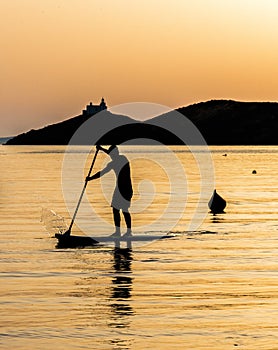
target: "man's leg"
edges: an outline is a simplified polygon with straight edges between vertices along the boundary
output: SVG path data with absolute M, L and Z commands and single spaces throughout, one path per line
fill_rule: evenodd
M 123 211 L 123 213 L 125 220 L 127 228 L 127 231 L 125 235 L 128 236 L 132 234 L 131 231 L 131 216 L 128 210 L 127 211 Z
M 120 236 L 121 232 L 120 234 L 120 222 L 121 220 L 120 215 L 120 211 L 117 209 L 113 207 L 113 214 L 115 229 L 115 233 L 114 231 L 113 235 L 118 236 Z

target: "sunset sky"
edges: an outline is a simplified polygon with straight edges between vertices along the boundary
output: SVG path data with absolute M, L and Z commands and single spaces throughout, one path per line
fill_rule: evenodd
M 10 136 L 68 118 L 80 113 L 88 102 L 98 103 L 103 95 L 110 106 L 128 102 L 151 102 L 173 107 L 178 107 L 201 101 L 213 99 L 232 99 L 244 101 L 278 101 L 278 0 L 272 0 L 83 0 L 0 0 L 1 30 L 1 76 L 0 113 L 1 125 L 0 136 Z

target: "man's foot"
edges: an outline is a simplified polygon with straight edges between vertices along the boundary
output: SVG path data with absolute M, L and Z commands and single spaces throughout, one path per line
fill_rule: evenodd
M 131 230 L 127 230 L 127 232 L 122 236 L 125 237 L 131 237 L 132 235 L 132 231 Z
M 110 235 L 110 237 L 114 237 L 117 238 L 121 237 L 121 233 L 117 231 L 115 232 L 114 233 Z

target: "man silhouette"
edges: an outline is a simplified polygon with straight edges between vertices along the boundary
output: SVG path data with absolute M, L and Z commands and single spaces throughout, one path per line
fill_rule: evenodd
M 90 181 L 99 178 L 107 173 L 111 170 L 115 171 L 116 179 L 116 184 L 112 199 L 111 206 L 113 210 L 113 215 L 115 228 L 115 232 L 110 236 L 115 237 L 121 237 L 120 227 L 120 223 L 121 219 L 120 214 L 120 210 L 122 210 L 127 228 L 127 232 L 123 236 L 132 236 L 131 225 L 131 216 L 129 210 L 131 200 L 133 193 L 130 170 L 130 165 L 128 159 L 124 155 L 120 155 L 117 146 L 114 145 L 110 146 L 108 150 L 97 144 L 97 149 L 101 150 L 107 154 L 111 157 L 111 162 L 108 163 L 105 168 L 91 176 L 86 178 L 86 181 Z

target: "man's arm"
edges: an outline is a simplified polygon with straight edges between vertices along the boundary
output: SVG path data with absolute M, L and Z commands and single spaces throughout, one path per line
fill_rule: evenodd
M 90 177 L 88 176 L 86 177 L 86 181 L 89 181 L 100 178 L 100 177 L 109 172 L 112 168 L 112 164 L 110 163 L 108 163 L 106 167 L 100 171 L 96 173 Z
M 97 150 L 100 150 L 106 153 L 107 154 L 108 154 L 108 150 L 104 148 L 100 145 L 96 145 Z
M 101 175 L 100 174 L 101 172 L 100 171 L 96 173 L 92 176 L 91 177 L 87 176 L 86 179 L 87 182 L 95 179 L 100 178 Z

